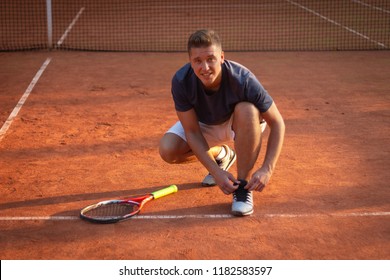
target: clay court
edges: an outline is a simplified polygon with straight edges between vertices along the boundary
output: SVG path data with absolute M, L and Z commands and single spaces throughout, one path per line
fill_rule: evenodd
M 10 124 L 0 139 L 0 259 L 48 259 L 71 260 L 92 259 L 161 260 L 310 259 L 388 260 L 390 249 L 390 149 L 390 97 L 389 92 L 390 54 L 388 50 L 352 51 L 297 51 L 225 52 L 226 59 L 237 61 L 250 69 L 273 97 L 286 123 L 285 143 L 275 172 L 270 183 L 263 192 L 254 194 L 255 212 L 251 217 L 238 218 L 230 215 L 231 197 L 223 194 L 218 187 L 204 188 L 200 183 L 207 171 L 198 163 L 170 166 L 159 157 L 158 144 L 163 133 L 177 120 L 170 91 L 171 76 L 188 60 L 186 52 L 114 52 L 54 51 L 0 52 L 0 127 Z M 94 202 L 148 193 L 172 184 L 178 185 L 179 192 L 147 204 L 139 216 L 127 221 L 106 225 L 92 224 L 79 219 L 79 209 Z M 31 90 L 16 116 L 9 118 L 32 82 Z M 265 152 L 269 128 L 263 138 L 263 147 L 257 165 L 261 165 Z M 234 175 L 237 168 L 234 164 L 231 170 Z M 36 80 L 36 75 L 41 69 L 41 76 Z

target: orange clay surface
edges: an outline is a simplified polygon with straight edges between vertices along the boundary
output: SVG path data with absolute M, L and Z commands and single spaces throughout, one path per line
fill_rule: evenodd
M 186 53 L 120 53 L 48 52 L 0 53 L 0 128 L 6 120 L 46 58 L 53 58 L 0 143 L 0 259 L 243 259 L 390 259 L 390 127 L 390 94 L 389 89 L 390 51 L 375 52 L 294 52 L 226 53 L 226 58 L 239 62 L 252 70 L 273 97 L 285 120 L 286 130 L 285 144 L 275 172 L 270 183 L 263 192 L 254 194 L 255 212 L 251 217 L 240 218 L 230 217 L 231 197 L 224 195 L 218 187 L 204 188 L 200 184 L 207 171 L 197 162 L 184 165 L 168 165 L 158 155 L 159 138 L 177 120 L 170 94 L 170 82 L 175 71 L 188 61 Z M 138 218 L 116 224 L 98 225 L 79 220 L 78 213 L 81 208 L 94 202 L 151 192 L 174 183 L 179 187 L 178 193 L 148 203 Z M 267 144 L 268 128 L 263 139 L 263 147 L 257 165 L 261 165 Z M 234 175 L 237 169 L 234 164 L 231 170 Z

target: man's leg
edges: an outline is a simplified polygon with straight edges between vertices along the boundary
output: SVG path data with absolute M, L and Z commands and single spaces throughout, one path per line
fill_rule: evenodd
M 190 148 L 186 142 L 182 138 L 177 135 L 173 133 L 168 133 L 164 134 L 164 135 L 160 141 L 159 150 L 161 158 L 168 163 L 174 164 L 175 163 L 181 163 L 188 162 L 194 160 L 194 156 Z
M 235 148 L 237 156 L 237 178 L 241 182 L 239 186 L 233 194 L 232 213 L 237 216 L 245 216 L 253 213 L 253 197 L 252 192 L 247 191 L 245 187 L 250 178 L 253 169 L 260 152 L 262 129 L 260 124 L 261 120 L 260 121 L 261 116 L 258 110 L 252 103 L 243 102 L 236 105 L 233 120 L 233 129 L 235 133 Z
M 261 118 L 259 111 L 253 104 L 247 102 L 243 102 L 236 105 L 234 113 L 233 124 L 233 129 L 235 133 L 235 148 L 237 156 L 237 178 L 240 179 L 249 181 L 251 174 L 251 172 L 259 155 L 261 144 L 261 137 L 262 133 L 260 124 Z
M 161 140 L 159 148 L 160 154 L 163 160 L 172 164 L 176 164 L 190 162 L 196 159 L 189 146 L 186 141 L 184 129 L 179 121 L 173 126 L 171 127 Z M 224 170 L 229 169 L 236 159 L 235 152 L 226 145 L 217 145 L 210 148 L 211 153 L 219 166 Z M 231 129 L 231 121 L 224 126 L 218 127 L 211 127 L 201 124 L 201 128 L 207 141 L 213 143 L 219 142 L 221 135 L 229 135 L 225 130 L 227 128 Z M 213 186 L 216 184 L 215 180 L 211 174 L 208 174 L 202 181 L 202 186 Z
M 186 141 L 177 135 L 169 132 L 164 135 L 160 141 L 159 151 L 162 159 L 168 163 L 175 164 L 190 162 L 196 160 L 196 158 L 190 148 Z M 221 151 L 222 146 L 215 146 L 210 149 L 215 159 Z

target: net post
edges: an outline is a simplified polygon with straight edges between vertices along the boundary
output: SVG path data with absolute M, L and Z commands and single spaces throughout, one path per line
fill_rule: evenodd
M 47 27 L 48 41 L 48 45 L 49 49 L 52 49 L 52 4 L 51 0 L 46 0 L 46 5 L 47 23 Z

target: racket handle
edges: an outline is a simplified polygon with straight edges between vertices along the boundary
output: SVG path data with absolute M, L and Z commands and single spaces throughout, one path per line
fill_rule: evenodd
M 172 185 L 168 187 L 154 192 L 152 194 L 155 200 L 156 199 L 157 199 L 164 196 L 177 192 L 178 190 L 176 185 Z

